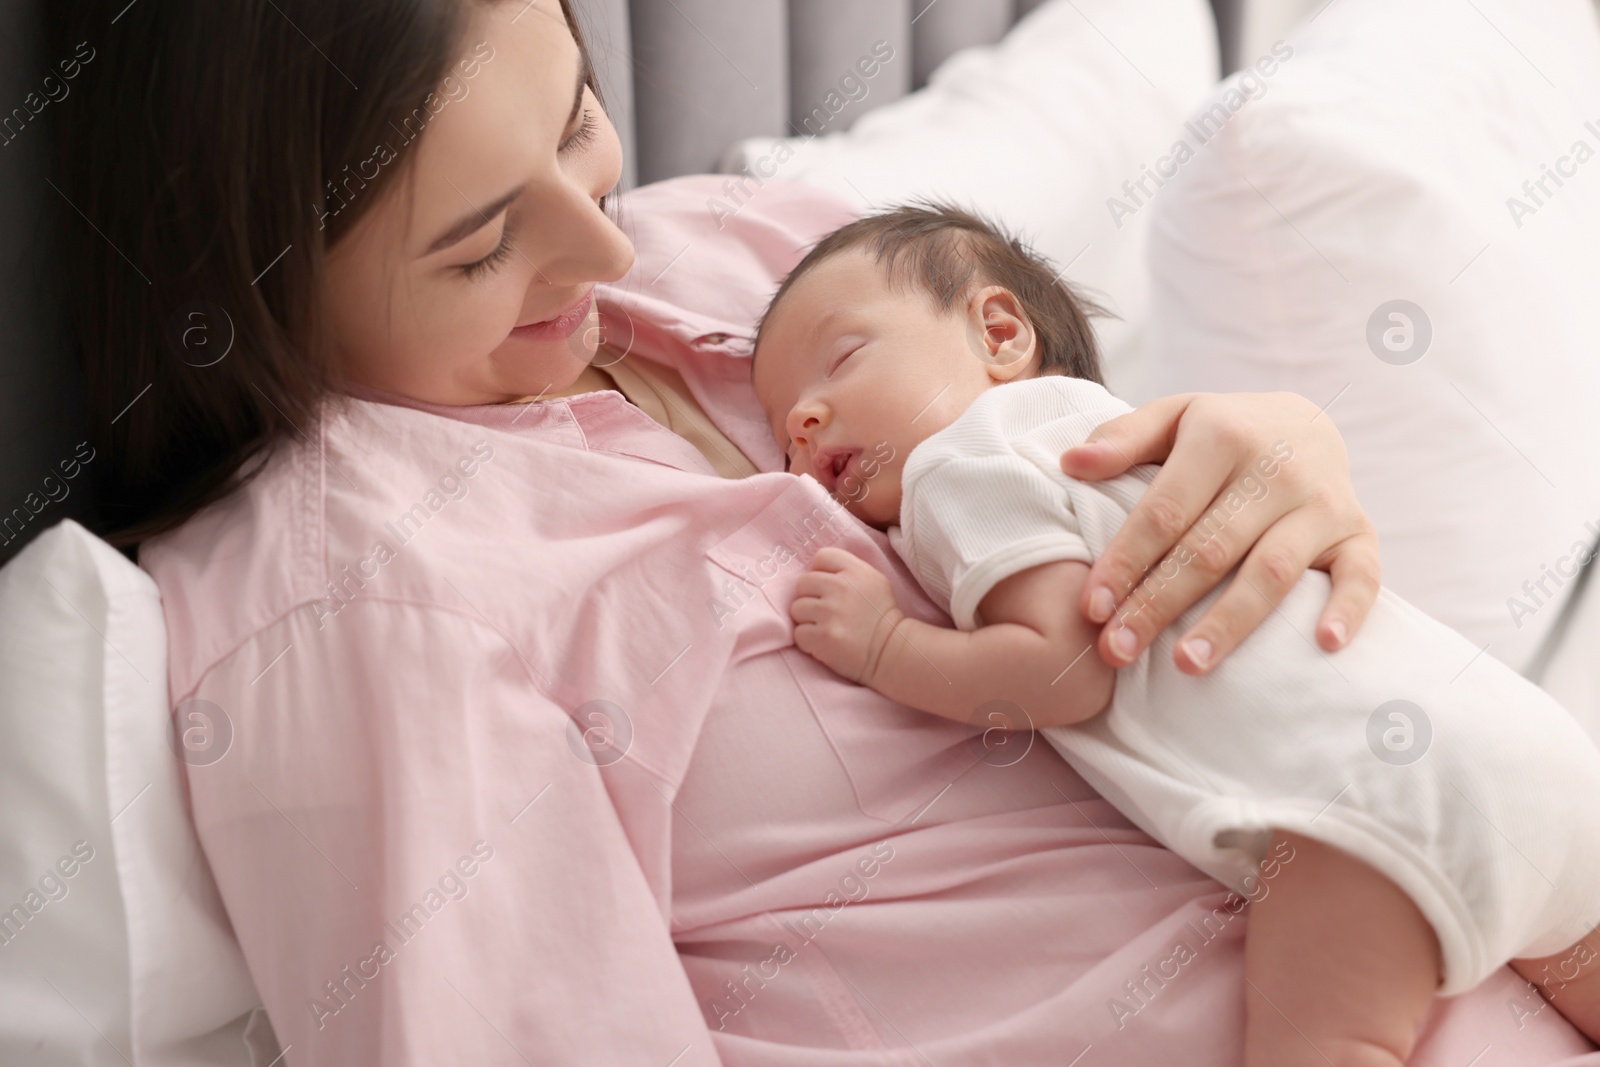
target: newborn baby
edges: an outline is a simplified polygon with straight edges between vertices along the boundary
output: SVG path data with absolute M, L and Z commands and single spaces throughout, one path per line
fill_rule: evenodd
M 1153 466 L 1094 484 L 1064 476 L 1058 457 L 1128 407 L 1104 390 L 1085 306 L 1043 261 L 978 218 L 954 209 L 916 206 L 857 221 L 823 240 L 780 287 L 760 326 L 752 371 L 755 388 L 792 471 L 815 478 L 855 515 L 882 530 L 957 630 L 903 616 L 882 573 L 839 548 L 818 550 L 791 603 L 797 646 L 835 671 L 910 707 L 979 726 L 994 709 L 1013 708 L 1012 725 L 1036 725 L 1082 775 L 1143 829 L 1256 904 L 1245 947 L 1247 1067 L 1402 1064 L 1435 994 L 1463 993 L 1513 957 L 1549 956 L 1590 933 L 1600 917 L 1600 754 L 1567 713 L 1539 689 L 1385 589 L 1360 633 L 1339 653 L 1323 654 L 1310 637 L 1329 588 L 1326 574 L 1306 574 L 1275 613 L 1208 677 L 1185 676 L 1172 664 L 1172 645 L 1218 594 L 1193 607 L 1130 666 L 1114 672 L 1092 651 L 1097 631 L 1076 610 L 1088 571 L 1153 477 Z M 1582 974 L 1546 989 L 1564 1013 L 1596 1038 L 1598 956 L 1579 943 Z M 1215 532 L 1265 494 L 1293 451 L 1285 444 L 1264 457 L 1209 518 Z

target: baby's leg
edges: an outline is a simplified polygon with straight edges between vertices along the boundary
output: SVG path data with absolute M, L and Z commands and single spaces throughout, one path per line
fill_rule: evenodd
M 1592 1041 L 1600 1044 L 1600 928 L 1557 955 L 1536 959 L 1517 959 L 1512 961 L 1513 968 L 1540 989 L 1541 994 Z
M 1397 1067 L 1407 1060 L 1441 978 L 1440 950 L 1432 928 L 1408 897 L 1380 873 L 1331 846 L 1278 830 L 1270 854 L 1278 855 L 1279 841 L 1287 841 L 1295 850 L 1252 907 L 1246 943 L 1246 1067 Z

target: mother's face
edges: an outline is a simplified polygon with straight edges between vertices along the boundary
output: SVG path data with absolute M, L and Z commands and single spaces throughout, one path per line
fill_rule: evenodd
M 344 372 L 357 383 L 441 405 L 491 404 L 564 389 L 573 383 L 592 355 L 597 336 L 590 293 L 595 283 L 620 278 L 632 263 L 634 250 L 597 203 L 619 180 L 622 160 L 619 139 L 593 94 L 583 87 L 586 69 L 556 0 L 511 0 L 475 9 L 468 36 L 472 75 L 453 69 L 456 86 L 439 94 L 423 132 L 386 165 L 409 167 L 328 255 L 325 306 Z

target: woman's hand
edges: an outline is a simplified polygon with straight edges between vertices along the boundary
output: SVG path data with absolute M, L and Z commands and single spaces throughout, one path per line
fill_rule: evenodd
M 1355 498 L 1342 436 L 1313 403 L 1295 394 L 1189 394 L 1156 400 L 1099 427 L 1087 443 L 1062 454 L 1062 470 L 1086 482 L 1113 477 L 1142 462 L 1165 465 L 1091 571 L 1080 607 L 1091 621 L 1105 624 L 1098 641 L 1099 654 L 1111 666 L 1126 666 L 1177 616 L 1221 583 L 1224 576 L 1243 560 L 1237 577 L 1178 645 L 1174 658 L 1179 668 L 1194 675 L 1208 672 L 1275 609 L 1308 567 L 1329 571 L 1334 587 L 1317 626 L 1317 642 L 1328 652 L 1341 648 L 1362 624 L 1379 588 L 1379 552 L 1374 528 Z

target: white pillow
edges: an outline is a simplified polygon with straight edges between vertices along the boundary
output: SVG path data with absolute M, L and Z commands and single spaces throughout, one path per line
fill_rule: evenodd
M 265 1066 L 277 1053 L 255 992 L 187 816 L 176 749 L 171 743 L 164 622 L 156 585 L 143 571 L 74 522 L 64 521 L 38 537 L 0 572 L 0 813 L 0 993 L 0 1062 L 51 1065 L 128 1062 L 144 1067 Z
M 1595 654 L 1600 648 L 1600 584 L 1591 575 L 1561 632 L 1559 642 L 1552 646 L 1548 664 L 1533 679 L 1574 714 L 1596 743 L 1600 745 L 1600 657 Z
M 1600 135 L 1600 32 L 1589 0 L 1339 0 L 1291 35 L 1267 80 L 1225 82 L 1184 132 L 1196 152 L 1155 195 L 1150 263 L 1154 278 L 1148 388 L 1138 392 L 1289 389 L 1326 406 L 1348 442 L 1357 490 L 1379 529 L 1387 585 L 1509 663 L 1522 669 L 1559 611 L 1562 579 L 1546 578 L 1546 567 L 1572 571 L 1574 545 L 1594 539 L 1600 507 Z M 1545 167 L 1571 171 L 1558 188 Z M 1206 114 L 1205 144 L 1193 131 Z
M 761 182 L 775 178 L 825 186 L 867 209 L 929 196 L 948 199 L 1001 219 L 1067 271 L 1067 278 L 1094 291 L 1121 318 L 1097 323 L 1112 386 L 1131 380 L 1147 301 L 1147 281 L 1143 261 L 1148 212 L 1118 221 L 1106 209 L 1106 195 L 1169 145 L 1181 120 L 1215 85 L 1218 67 L 1215 22 L 1207 0 L 1050 0 L 1019 21 L 997 46 L 964 49 L 939 66 L 925 89 L 863 115 L 849 131 L 815 138 L 752 139 L 732 148 L 722 170 L 750 174 L 707 208 L 720 217 L 758 195 Z

